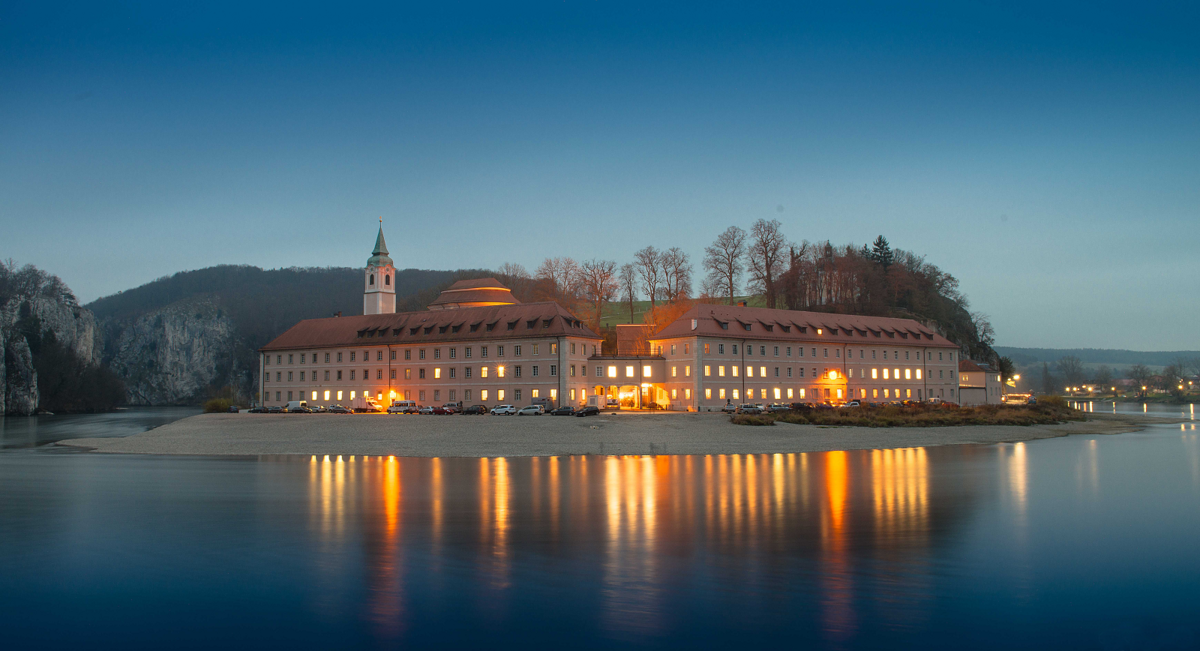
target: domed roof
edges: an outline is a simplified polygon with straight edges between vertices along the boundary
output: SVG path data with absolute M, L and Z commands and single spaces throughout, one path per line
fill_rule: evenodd
M 518 304 L 518 300 L 512 295 L 511 290 L 494 278 L 459 280 L 445 290 L 432 302 L 428 306 L 428 310 L 438 310 L 497 305 L 505 305 Z

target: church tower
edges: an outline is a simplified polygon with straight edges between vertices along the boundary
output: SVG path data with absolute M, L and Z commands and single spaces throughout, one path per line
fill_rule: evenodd
M 396 309 L 395 294 L 395 268 L 392 260 L 389 256 L 382 230 L 382 218 L 380 218 L 380 227 L 372 255 L 368 260 L 365 272 L 364 307 L 364 315 L 395 313 Z

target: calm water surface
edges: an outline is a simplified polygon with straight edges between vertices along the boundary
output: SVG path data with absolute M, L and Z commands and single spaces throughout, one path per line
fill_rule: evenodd
M 25 444 L 82 435 L 119 436 L 183 414 L 152 411 L 79 418 L 64 425 L 4 422 L 0 469 L 0 637 L 7 648 L 195 648 L 608 647 L 623 646 L 709 648 L 777 647 L 862 648 L 919 644 L 925 648 L 1195 649 L 1200 643 L 1200 446 L 1194 421 L 1118 436 L 1061 438 L 1022 444 L 777 455 L 586 457 L 519 459 L 421 459 L 380 457 L 219 459 L 95 455 Z

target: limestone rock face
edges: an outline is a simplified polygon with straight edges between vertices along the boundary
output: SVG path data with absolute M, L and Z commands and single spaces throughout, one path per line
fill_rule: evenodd
M 32 354 L 27 341 L 22 337 L 7 340 L 4 350 L 6 380 L 4 391 L 5 412 L 14 415 L 31 415 L 36 412 L 38 405 L 37 373 L 33 366 Z
M 126 384 L 128 403 L 139 405 L 160 405 L 193 403 L 202 398 L 210 387 L 217 388 L 229 385 L 240 388 L 250 383 L 251 370 L 247 361 L 239 358 L 238 351 L 242 350 L 233 321 L 210 298 L 202 297 L 178 302 L 121 323 L 103 323 L 107 341 L 103 356 L 108 365 Z

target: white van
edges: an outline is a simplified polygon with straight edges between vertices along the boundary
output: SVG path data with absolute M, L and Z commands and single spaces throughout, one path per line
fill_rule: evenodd
M 386 413 L 393 414 L 416 413 L 418 406 L 415 401 L 407 400 L 393 400 L 391 405 L 388 409 Z
M 307 402 L 303 400 L 297 401 L 289 401 L 286 406 L 285 411 L 290 412 L 298 412 L 302 411 L 302 407 L 306 409 L 307 407 Z

